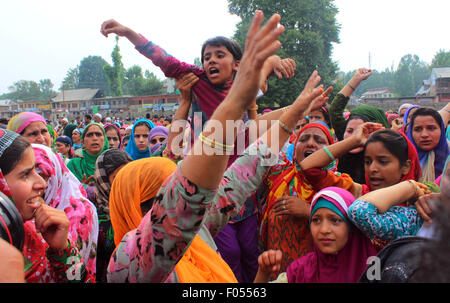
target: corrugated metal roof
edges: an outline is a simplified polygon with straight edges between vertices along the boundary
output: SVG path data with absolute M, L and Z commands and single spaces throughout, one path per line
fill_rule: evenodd
M 65 89 L 64 92 L 57 93 L 59 94 L 51 100 L 54 102 L 73 101 L 81 101 L 90 100 L 95 97 L 95 96 L 99 91 L 99 89 L 95 89 L 85 88 L 87 89 L 66 90 Z
M 432 72 L 434 72 L 436 74 L 437 78 L 450 78 L 450 67 L 443 67 L 439 68 L 433 68 Z

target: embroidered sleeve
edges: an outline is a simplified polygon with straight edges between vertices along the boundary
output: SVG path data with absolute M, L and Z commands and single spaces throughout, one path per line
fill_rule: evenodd
M 54 272 L 56 277 L 59 282 L 86 283 L 95 283 L 95 277 L 93 277 L 87 269 L 81 256 L 78 250 L 74 244 L 69 240 L 69 245 L 65 249 L 61 250 L 55 250 L 48 248 L 46 253 L 51 267 Z
M 172 176 L 164 183 L 155 199 L 152 209 L 146 214 L 138 228 L 127 233 L 119 244 L 110 261 L 108 268 L 108 282 L 164 282 L 173 270 L 177 262 L 183 255 L 192 240 L 198 232 L 206 212 L 214 198 L 216 192 L 198 187 L 183 176 L 179 166 Z
M 394 206 L 384 213 L 379 213 L 378 209 L 371 203 L 357 199 L 349 208 L 348 215 L 352 222 L 368 237 L 372 239 L 376 238 L 384 240 L 393 240 L 402 237 L 416 235 L 423 223 L 423 219 L 418 214 L 418 213 L 414 207 L 410 207 Z
M 263 181 L 263 177 L 272 166 L 278 160 L 277 156 L 272 153 L 268 146 L 264 144 L 262 140 L 258 140 L 245 150 L 244 154 L 235 161 L 226 171 L 220 185 L 212 207 L 205 220 L 205 223 L 213 237 L 229 222 L 232 217 L 238 214 L 248 197 L 256 191 Z

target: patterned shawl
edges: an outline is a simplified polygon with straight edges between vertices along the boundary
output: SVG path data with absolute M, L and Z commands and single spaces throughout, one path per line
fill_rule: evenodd
M 44 198 L 47 205 L 57 209 L 64 210 L 70 222 L 69 229 L 69 237 L 77 246 L 91 274 L 95 274 L 96 270 L 96 260 L 98 229 L 98 220 L 95 206 L 86 198 L 86 193 L 82 185 L 72 173 L 67 168 L 59 156 L 53 152 L 49 147 L 38 144 L 32 144 L 36 160 L 36 171 L 48 177 Z

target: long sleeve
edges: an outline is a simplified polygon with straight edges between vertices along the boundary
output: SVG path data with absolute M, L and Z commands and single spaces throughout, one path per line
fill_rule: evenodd
M 372 239 L 376 238 L 384 240 L 394 240 L 401 237 L 408 236 L 415 236 L 423 224 L 423 219 L 418 214 L 415 208 L 411 207 L 394 206 L 384 213 L 379 213 L 378 209 L 371 203 L 358 199 L 348 208 L 348 215 L 351 221 L 368 237 Z
M 56 251 L 48 248 L 46 253 L 49 261 L 50 266 L 54 272 L 58 282 L 62 282 L 95 283 L 95 277 L 93 277 L 85 265 L 82 258 L 80 253 L 74 244 L 69 240 L 69 244 L 64 250 Z
M 184 73 L 192 72 L 198 76 L 205 72 L 197 66 L 182 62 L 177 59 L 166 52 L 164 49 L 148 40 L 141 35 L 141 36 L 145 42 L 143 45 L 135 47 L 141 54 L 148 58 L 157 66 L 162 70 L 166 77 L 175 78 Z
M 339 140 L 342 140 L 345 130 L 346 121 L 343 114 L 346 106 L 349 100 L 349 97 L 347 97 L 340 93 L 338 93 L 333 100 L 329 110 L 331 123 Z
M 236 160 L 226 171 L 220 185 L 212 207 L 205 219 L 205 223 L 209 230 L 212 236 L 215 236 L 225 225 L 229 223 L 230 218 L 238 214 L 248 197 L 254 193 L 262 183 L 265 174 L 270 170 L 272 166 L 265 162 L 271 157 L 275 157 L 267 145 L 260 140 L 257 140 L 246 149 L 243 155 Z
M 173 270 L 177 262 L 184 254 L 190 243 L 198 232 L 202 223 L 205 214 L 214 198 L 216 192 L 200 188 L 185 178 L 178 167 L 169 180 L 160 190 L 156 197 L 153 207 L 142 220 L 138 228 L 127 233 L 117 247 L 110 260 L 107 277 L 109 282 L 164 282 Z

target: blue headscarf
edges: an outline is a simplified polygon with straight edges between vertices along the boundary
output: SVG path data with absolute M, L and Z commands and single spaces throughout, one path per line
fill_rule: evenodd
M 446 161 L 449 154 L 448 142 L 446 136 L 446 131 L 444 123 L 441 118 L 440 126 L 441 132 L 440 139 L 436 147 L 432 150 L 435 154 L 434 166 L 435 172 L 435 178 L 442 174 L 444 167 Z M 422 170 L 424 170 L 427 164 L 429 153 L 432 151 L 425 151 L 420 148 L 416 143 L 413 137 L 412 132 L 412 127 L 408 127 L 407 131 L 407 135 L 408 139 L 412 142 L 415 147 L 417 151 Z M 409 110 L 413 107 L 411 107 L 407 110 Z
M 409 107 L 408 108 L 405 113 L 403 117 L 403 123 L 404 127 L 407 127 L 407 120 L 411 110 L 415 108 L 419 108 L 421 106 L 415 105 L 413 105 Z
M 147 149 L 143 151 L 140 151 L 137 146 L 134 139 L 134 133 L 136 125 L 141 122 L 144 122 L 148 124 L 150 128 L 150 130 L 154 128 L 155 126 L 152 122 L 146 119 L 138 119 L 134 124 L 131 132 L 130 139 L 127 146 L 125 150 L 130 156 L 133 160 L 136 160 L 148 157 L 150 157 L 150 150 L 147 146 Z

